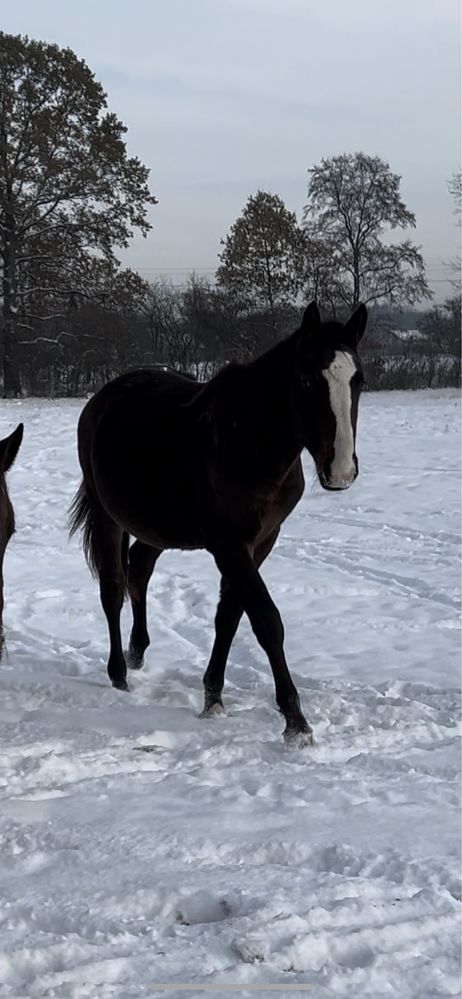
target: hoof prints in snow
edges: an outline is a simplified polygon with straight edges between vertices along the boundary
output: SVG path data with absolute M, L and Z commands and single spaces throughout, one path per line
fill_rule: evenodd
M 307 492 L 263 571 L 285 621 L 287 653 L 317 744 L 307 752 L 284 746 L 270 673 L 247 625 L 243 624 L 231 653 L 224 698 L 226 714 L 215 724 L 202 720 L 201 676 L 211 647 L 218 578 L 212 562 L 204 553 L 164 555 L 154 575 L 149 600 L 151 639 L 144 670 L 131 676 L 129 696 L 111 689 L 105 673 L 107 638 L 96 589 L 76 544 L 67 545 L 64 516 L 78 479 L 74 431 L 81 403 L 4 403 L 4 419 L 15 426 L 19 408 L 27 429 L 20 459 L 9 477 L 19 529 L 5 557 L 7 653 L 0 667 L 0 882 L 0 996 L 104 999 L 156 994 L 155 983 L 191 982 L 218 997 L 226 984 L 279 986 L 282 994 L 305 984 L 306 994 L 381 999 L 441 999 L 459 994 L 459 933 L 458 726 L 460 714 L 457 617 L 459 488 L 456 474 L 444 474 L 444 505 L 438 468 L 454 468 L 458 450 L 455 394 L 436 392 L 366 396 L 361 415 L 359 449 L 361 476 L 350 492 L 329 497 L 313 486 L 307 461 Z

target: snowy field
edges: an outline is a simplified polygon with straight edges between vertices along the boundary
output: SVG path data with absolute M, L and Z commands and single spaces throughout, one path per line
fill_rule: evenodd
M 74 433 L 82 402 L 29 401 L 2 403 L 1 437 L 25 421 L 24 443 L 8 480 L 18 525 L 5 560 L 7 652 L 0 667 L 0 996 L 70 999 L 157 996 L 229 995 L 231 984 L 241 996 L 278 994 L 357 999 L 438 999 L 459 995 L 459 676 L 458 588 L 459 578 L 459 406 L 457 393 L 451 391 L 371 394 L 362 399 L 359 434 L 360 478 L 348 493 L 327 494 L 315 483 L 310 460 L 306 460 L 307 491 L 262 572 L 285 620 L 288 660 L 316 739 L 316 747 L 300 752 L 283 746 L 269 667 L 244 622 L 231 651 L 225 692 L 226 718 L 201 721 L 201 678 L 211 646 L 218 577 L 211 558 L 203 553 L 166 553 L 154 574 L 149 597 L 151 643 L 144 672 L 130 676 L 131 693 L 114 692 L 106 677 L 107 636 L 95 582 L 90 577 L 77 541 L 66 541 L 66 508 L 79 480 Z M 188 983 L 192 988 L 167 991 L 158 986 Z M 124 609 L 125 637 L 130 617 Z

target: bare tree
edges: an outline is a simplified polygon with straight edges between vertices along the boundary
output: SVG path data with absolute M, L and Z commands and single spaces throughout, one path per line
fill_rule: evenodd
M 448 186 L 449 193 L 450 193 L 454 200 L 454 213 L 457 217 L 458 225 L 461 226 L 462 200 L 462 172 L 457 172 L 453 174 Z
M 456 218 L 456 223 L 460 229 L 462 221 L 462 172 L 454 173 L 448 185 L 448 190 L 454 201 L 454 205 L 453 212 Z M 462 278 L 462 265 L 460 251 L 457 256 L 449 261 L 449 266 L 454 276 L 450 282 L 460 302 Z
M 395 229 L 415 228 L 415 215 L 408 210 L 399 193 L 400 177 L 392 173 L 388 164 L 379 158 L 358 153 L 325 159 L 309 171 L 308 202 L 304 210 L 303 224 L 306 236 L 312 242 L 327 241 L 334 271 L 337 275 L 337 292 L 346 309 L 355 308 L 359 301 L 370 303 L 379 301 L 412 303 L 432 297 L 425 275 L 424 261 L 419 249 L 408 240 L 401 242 L 384 242 L 384 237 Z

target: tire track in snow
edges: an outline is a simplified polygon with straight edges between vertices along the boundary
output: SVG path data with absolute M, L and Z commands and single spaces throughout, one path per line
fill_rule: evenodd
M 415 529 L 388 523 L 383 524 L 376 522 L 337 516 L 331 517 L 325 515 L 310 511 L 306 518 L 309 520 L 316 520 L 330 525 L 334 524 L 338 524 L 355 527 L 360 530 L 370 530 L 379 532 L 385 535 L 391 533 L 402 538 L 425 542 L 436 542 L 442 545 L 453 544 L 459 548 L 462 541 L 462 536 L 453 532 L 448 532 L 443 530 L 436 532 L 421 531 Z
M 428 584 L 416 577 L 408 577 L 390 570 L 377 569 L 363 564 L 355 559 L 348 556 L 344 551 L 342 556 L 327 554 L 323 543 L 305 543 L 305 547 L 296 549 L 297 557 L 312 564 L 322 565 L 327 567 L 332 566 L 353 577 L 358 577 L 385 584 L 389 590 L 420 599 L 424 599 L 436 604 L 459 611 L 460 607 L 460 601 L 435 590 Z M 307 550 L 308 544 L 314 549 L 308 553 Z

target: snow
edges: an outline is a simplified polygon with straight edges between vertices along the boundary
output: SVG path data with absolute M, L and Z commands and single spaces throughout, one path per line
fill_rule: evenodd
M 427 339 L 426 333 L 418 329 L 392 329 L 390 332 L 397 338 L 403 340 L 423 340 Z
M 361 475 L 350 491 L 328 495 L 317 486 L 307 457 L 307 489 L 262 572 L 284 617 L 288 658 L 317 746 L 300 751 L 284 746 L 269 667 L 245 622 L 231 651 L 225 693 L 226 717 L 203 721 L 201 678 L 211 646 L 218 576 L 206 553 L 167 553 L 158 563 L 148 598 L 152 642 L 144 671 L 130 676 L 130 694 L 113 691 L 106 677 L 107 636 L 95 582 L 90 578 L 78 542 L 67 543 L 65 513 L 79 479 L 74 435 L 82 401 L 27 401 L 3 403 L 2 437 L 23 419 L 25 439 L 8 481 L 18 524 L 5 559 L 7 651 L 1 664 L 0 845 L 0 997 L 114 998 L 161 996 L 228 995 L 233 984 L 241 995 L 289 993 L 374 999 L 438 999 L 459 995 L 459 640 L 458 624 L 459 540 L 459 399 L 455 391 L 369 394 L 362 399 L 358 448 Z M 125 636 L 130 614 L 124 609 Z

